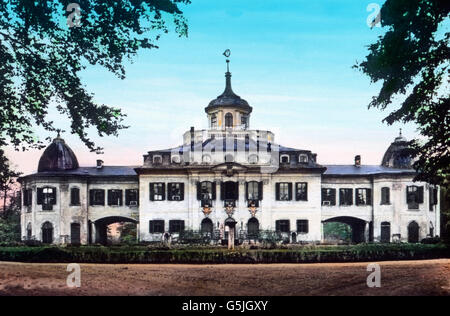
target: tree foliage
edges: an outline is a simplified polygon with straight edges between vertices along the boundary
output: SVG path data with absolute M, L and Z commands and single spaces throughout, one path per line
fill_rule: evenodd
M 178 5 L 189 4 L 191 0 L 126 0 L 122 1 L 102 0 L 49 0 L 43 1 L 12 0 L 0 2 L 0 146 L 11 144 L 18 149 L 43 146 L 42 141 L 33 132 L 34 127 L 39 126 L 48 131 L 55 131 L 54 123 L 48 119 L 49 105 L 55 103 L 58 112 L 68 117 L 71 125 L 71 132 L 78 135 L 91 151 L 100 150 L 88 136 L 87 129 L 91 127 L 95 128 L 100 136 L 117 135 L 119 130 L 125 128 L 123 124 L 124 114 L 120 109 L 101 104 L 97 104 L 82 82 L 80 73 L 87 65 L 100 65 L 120 78 L 125 78 L 124 60 L 133 58 L 141 48 L 148 49 L 157 48 L 156 41 L 173 27 L 180 36 L 187 36 L 187 24 Z M 75 11 L 67 11 L 68 7 L 73 2 L 79 3 L 81 18 L 79 28 L 73 22 L 78 23 L 78 15 L 73 15 Z M 68 22 L 72 22 L 73 27 L 69 27 Z
M 374 97 L 369 106 L 385 110 L 393 103 L 397 102 L 401 96 L 405 97 L 399 108 L 392 111 L 384 120 L 387 124 L 415 122 L 424 140 L 413 140 L 410 144 L 414 158 L 418 158 L 413 165 L 418 172 L 416 179 L 438 184 L 448 183 L 450 171 L 450 103 L 449 68 L 450 52 L 449 43 L 450 39 L 449 24 L 449 18 L 450 2 L 439 0 L 387 0 L 381 10 L 381 25 L 387 29 L 384 35 L 379 37 L 377 42 L 369 46 L 369 54 L 363 62 L 355 66 L 370 77 L 373 82 L 382 81 L 382 86 L 378 95 Z

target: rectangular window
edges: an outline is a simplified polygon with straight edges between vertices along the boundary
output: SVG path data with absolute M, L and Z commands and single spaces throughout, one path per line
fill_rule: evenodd
M 184 199 L 184 183 L 169 183 L 168 186 L 168 200 L 171 201 L 183 201 Z
M 129 206 L 138 206 L 139 202 L 139 190 L 137 189 L 127 189 L 125 192 L 126 205 Z
M 419 204 L 423 203 L 423 185 L 422 187 L 414 186 L 408 186 L 406 191 L 407 195 L 407 200 L 408 208 L 411 209 L 419 209 Z
M 71 188 L 70 193 L 70 198 L 71 200 L 70 205 L 75 206 L 79 206 L 80 204 L 80 189 L 78 188 Z
M 184 231 L 184 221 L 182 220 L 170 220 L 169 223 L 169 232 L 172 233 L 180 233 Z
M 381 189 L 381 205 L 389 205 L 390 203 L 390 188 L 388 187 L 384 187 L 382 188 Z
M 292 183 L 276 183 L 276 200 L 283 201 L 291 201 L 292 199 Z
M 246 197 L 247 201 L 257 201 L 262 200 L 262 195 L 263 183 L 261 182 L 252 181 L 246 183 Z
M 164 233 L 164 220 L 151 220 L 149 223 L 149 232 L 152 233 Z
M 308 199 L 308 194 L 307 192 L 308 184 L 304 182 L 300 182 L 302 183 L 296 183 L 296 200 L 299 201 L 307 201 Z
M 94 189 L 90 190 L 90 205 L 93 206 L 100 206 L 100 205 L 104 206 L 105 204 L 105 190 L 101 189 Z
M 217 127 L 217 115 L 215 114 L 214 113 L 211 117 L 211 127 L 212 129 L 216 129 Z
M 322 205 L 327 206 L 331 206 L 336 205 L 336 189 L 330 188 L 323 188 L 322 191 Z
M 339 194 L 340 192 L 340 205 L 343 206 L 348 206 L 353 205 L 353 189 L 347 189 L 343 188 L 345 189 L 340 189 Z
M 364 189 L 356 189 L 356 205 L 360 206 L 371 205 L 371 189 L 367 189 L 363 188 Z
M 286 233 L 290 232 L 290 221 L 288 220 L 277 220 L 276 223 L 276 231 L 278 232 L 282 232 Z
M 42 205 L 42 210 L 46 211 L 50 211 L 53 210 L 53 205 L 57 204 L 56 203 L 56 188 L 49 187 L 45 187 L 43 188 L 38 188 L 37 191 L 37 203 L 38 205 Z
M 31 206 L 32 204 L 32 189 L 26 189 L 24 190 L 23 191 L 23 205 L 26 206 Z
M 297 220 L 297 232 L 300 233 L 305 234 L 309 233 L 309 224 L 308 220 Z
M 112 189 L 110 190 L 108 190 L 108 205 L 113 206 L 122 206 L 123 204 L 123 192 L 122 190 Z
M 153 201 L 161 201 L 165 200 L 165 184 L 163 183 L 150 183 L 150 200 Z

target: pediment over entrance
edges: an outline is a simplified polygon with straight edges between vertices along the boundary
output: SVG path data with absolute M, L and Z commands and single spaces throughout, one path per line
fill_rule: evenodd
M 225 163 L 217 165 L 211 168 L 212 171 L 222 171 L 226 176 L 230 176 L 230 177 L 238 173 L 243 173 L 247 172 L 249 168 L 245 166 L 238 163 L 232 162 L 230 163 Z

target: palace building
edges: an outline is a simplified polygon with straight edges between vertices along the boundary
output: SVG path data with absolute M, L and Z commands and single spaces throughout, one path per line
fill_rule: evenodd
M 275 134 L 266 130 L 255 130 L 250 128 L 252 108 L 249 103 L 234 93 L 231 86 L 231 73 L 227 70 L 225 90 L 205 108 L 210 129 L 198 130 L 192 128 L 183 135 L 183 143 L 179 147 L 146 152 L 141 166 L 107 166 L 100 160 L 92 167 L 79 167 L 76 155 L 59 135 L 46 149 L 40 159 L 37 172 L 20 178 L 22 190 L 22 204 L 21 223 L 23 240 L 34 240 L 57 244 L 85 244 L 106 242 L 107 225 L 120 222 L 132 222 L 137 224 L 139 241 L 161 241 L 166 238 L 177 241 L 183 231 L 192 230 L 210 237 L 212 243 L 233 240 L 240 242 L 256 242 L 262 232 L 276 231 L 289 243 L 323 242 L 323 223 L 339 222 L 351 225 L 353 242 L 418 242 L 423 238 L 440 235 L 439 187 L 422 182 L 412 182 L 415 175 L 407 149 L 407 141 L 401 134 L 389 145 L 380 165 L 363 165 L 359 155 L 350 165 L 322 165 L 318 163 L 317 155 L 309 150 L 289 148 L 275 143 Z

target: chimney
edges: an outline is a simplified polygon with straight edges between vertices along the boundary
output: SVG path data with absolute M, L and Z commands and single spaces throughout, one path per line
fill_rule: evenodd
M 355 157 L 355 167 L 360 167 L 361 165 L 361 157 L 362 156 L 358 155 L 356 156 Z
M 104 164 L 104 161 L 102 160 L 97 160 L 97 169 L 102 169 Z

